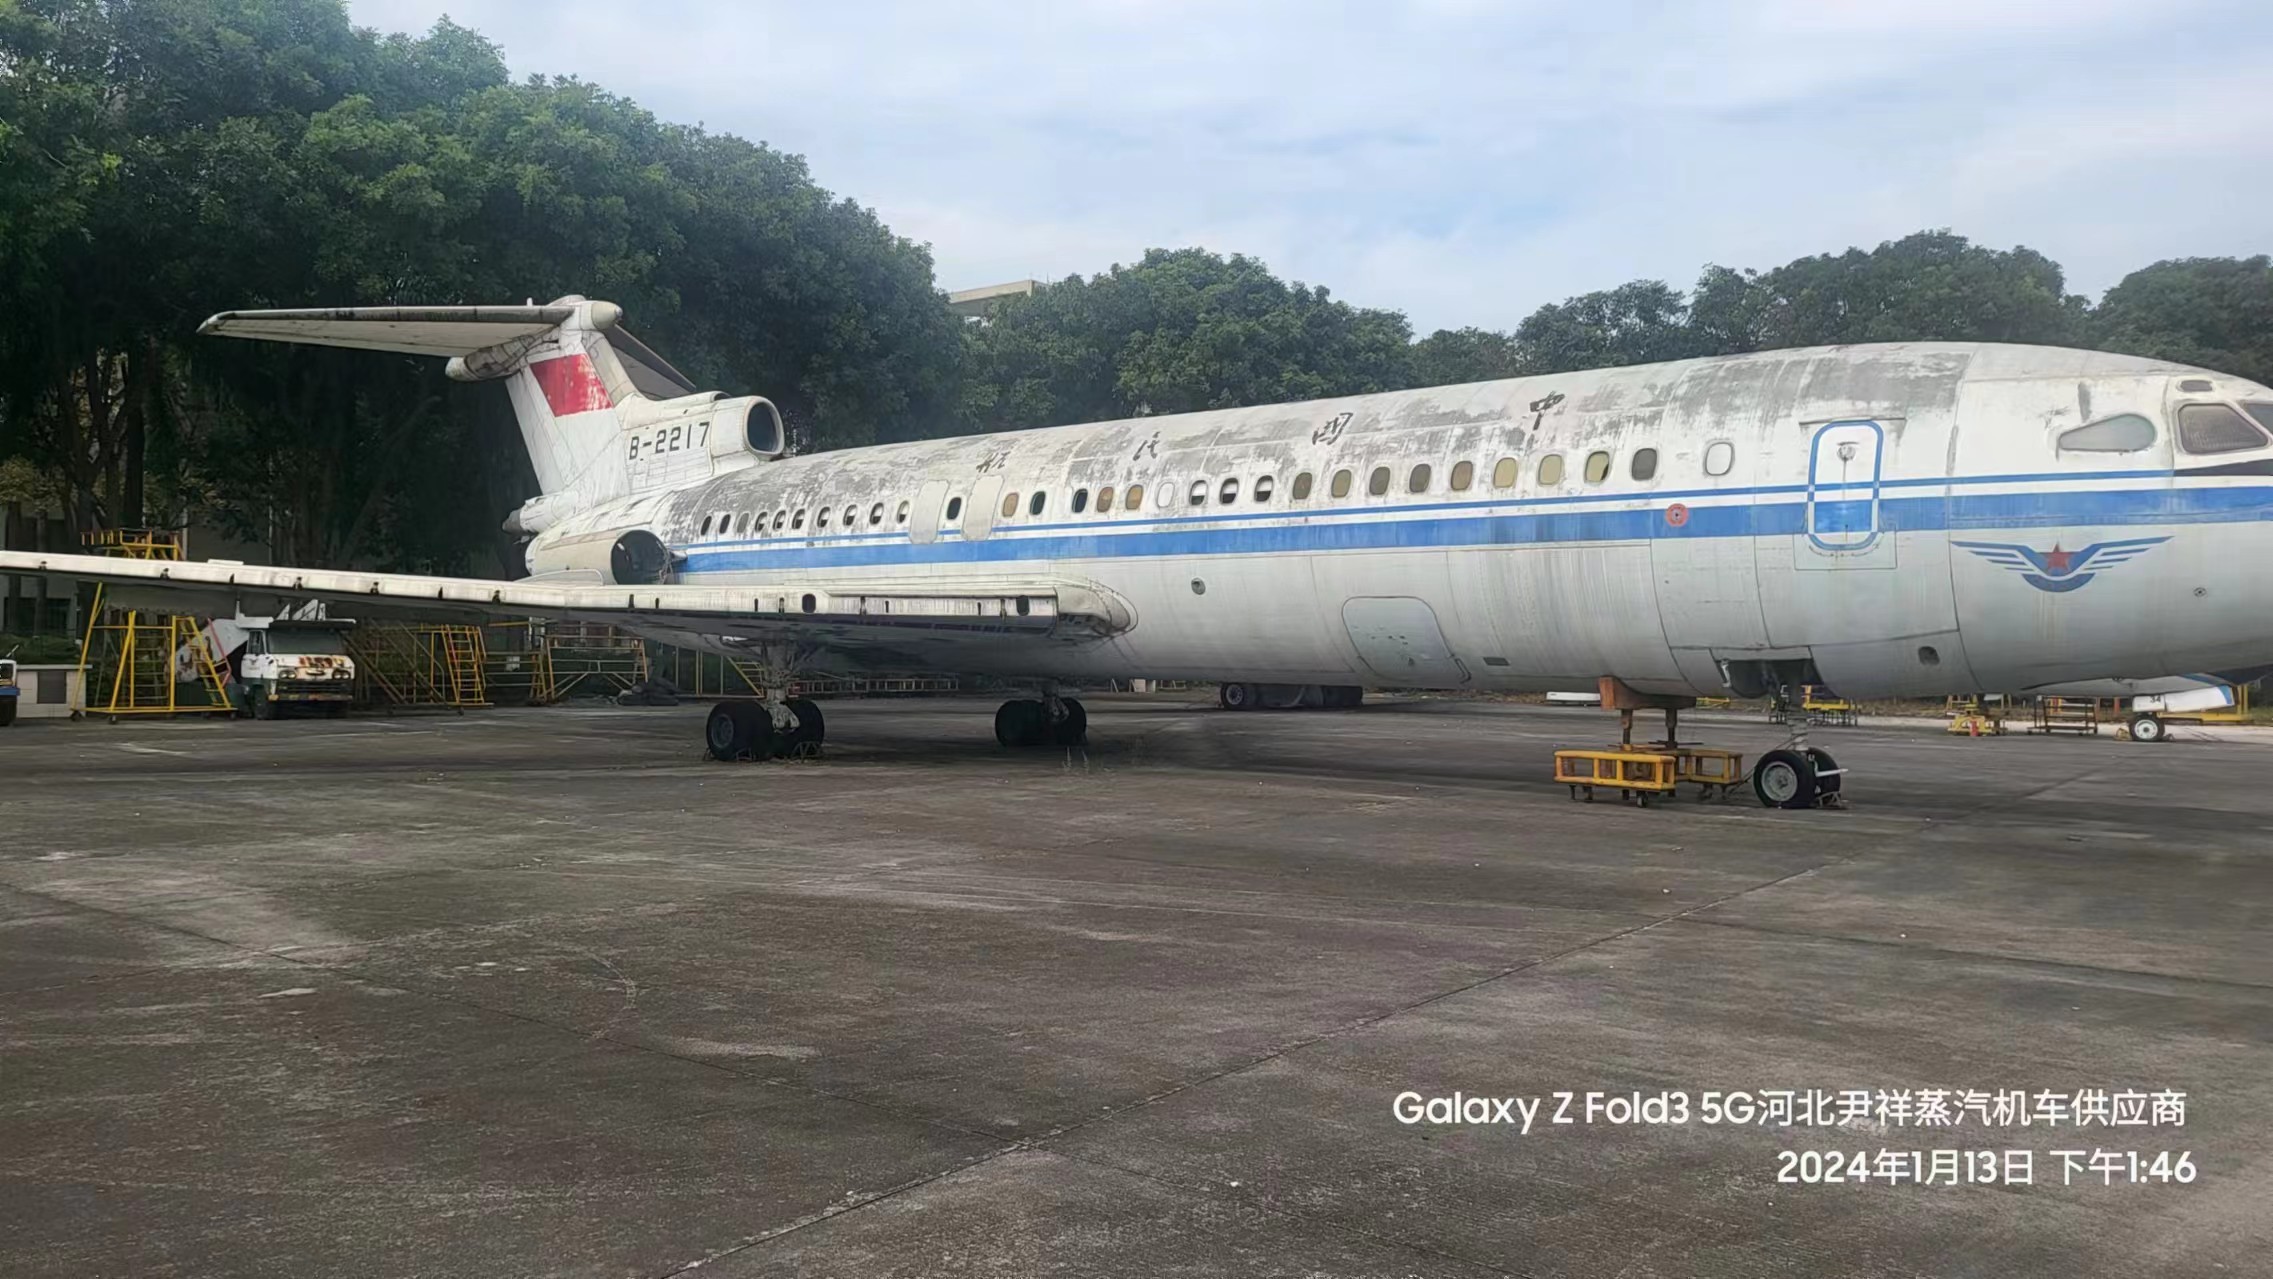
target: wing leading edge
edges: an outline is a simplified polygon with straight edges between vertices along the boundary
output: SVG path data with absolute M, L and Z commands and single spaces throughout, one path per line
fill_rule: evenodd
M 345 616 L 389 615 L 435 619 L 505 620 L 532 617 L 604 622 L 634 629 L 768 641 L 783 640 L 857 649 L 873 642 L 899 646 L 919 637 L 979 639 L 991 637 L 1076 641 L 1104 639 L 1132 628 L 1135 619 L 1127 603 L 1101 587 L 1080 580 L 988 575 L 914 581 L 829 582 L 806 576 L 722 587 L 675 584 L 632 586 L 540 579 L 515 581 L 256 566 L 210 561 L 148 561 L 99 556 L 0 551 L 0 572 L 103 581 L 114 600 L 134 606 L 224 615 L 270 615 L 286 604 L 318 599 Z

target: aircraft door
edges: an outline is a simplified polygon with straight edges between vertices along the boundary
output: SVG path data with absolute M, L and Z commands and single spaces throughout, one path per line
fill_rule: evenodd
M 1881 529 L 1881 481 L 1886 445 L 1886 429 L 1876 420 L 1831 421 L 1815 429 L 1810 442 L 1803 532 L 1814 549 L 1835 554 L 1867 551 L 1877 542 Z
M 911 541 L 917 544 L 929 544 L 936 540 L 949 484 L 943 480 L 931 480 L 922 484 L 914 501 L 909 530 Z
M 961 526 L 961 536 L 968 541 L 982 540 L 990 534 L 1004 482 L 999 475 L 981 476 L 975 483 L 967 502 Z

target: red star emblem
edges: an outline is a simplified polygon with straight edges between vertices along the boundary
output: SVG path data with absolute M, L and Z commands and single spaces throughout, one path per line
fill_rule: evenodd
M 2065 551 L 2056 543 L 2055 547 L 2043 556 L 2044 564 L 2047 571 L 2055 575 L 2066 574 L 2070 569 L 2074 554 Z

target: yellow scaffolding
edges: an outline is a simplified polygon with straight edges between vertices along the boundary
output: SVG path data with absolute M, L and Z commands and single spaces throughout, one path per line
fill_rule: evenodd
M 488 706 L 483 627 L 473 625 L 409 623 L 360 626 L 347 634 L 363 701 L 395 706 L 438 706 L 459 709 Z
M 542 699 L 550 703 L 577 694 L 613 696 L 649 679 L 650 667 L 645 643 L 638 637 L 601 623 L 553 622 L 543 627 L 543 668 L 549 680 Z
M 80 653 L 82 713 L 110 716 L 233 713 L 217 660 L 196 617 L 105 606 L 105 587 L 98 583 Z M 181 535 L 168 529 L 124 528 L 94 531 L 82 537 L 88 549 L 117 558 L 172 561 L 182 559 Z

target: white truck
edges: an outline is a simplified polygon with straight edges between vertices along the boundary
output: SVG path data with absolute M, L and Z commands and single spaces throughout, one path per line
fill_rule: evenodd
M 196 664 L 207 659 L 196 650 L 211 654 L 232 702 L 256 719 L 271 720 L 284 708 L 294 706 L 319 707 L 332 716 L 343 713 L 354 697 L 355 665 L 347 652 L 346 634 L 355 624 L 352 620 L 317 617 L 240 617 L 212 619 L 202 631 L 199 642 L 186 645 L 176 654 L 177 678 L 193 681 L 201 676 Z

